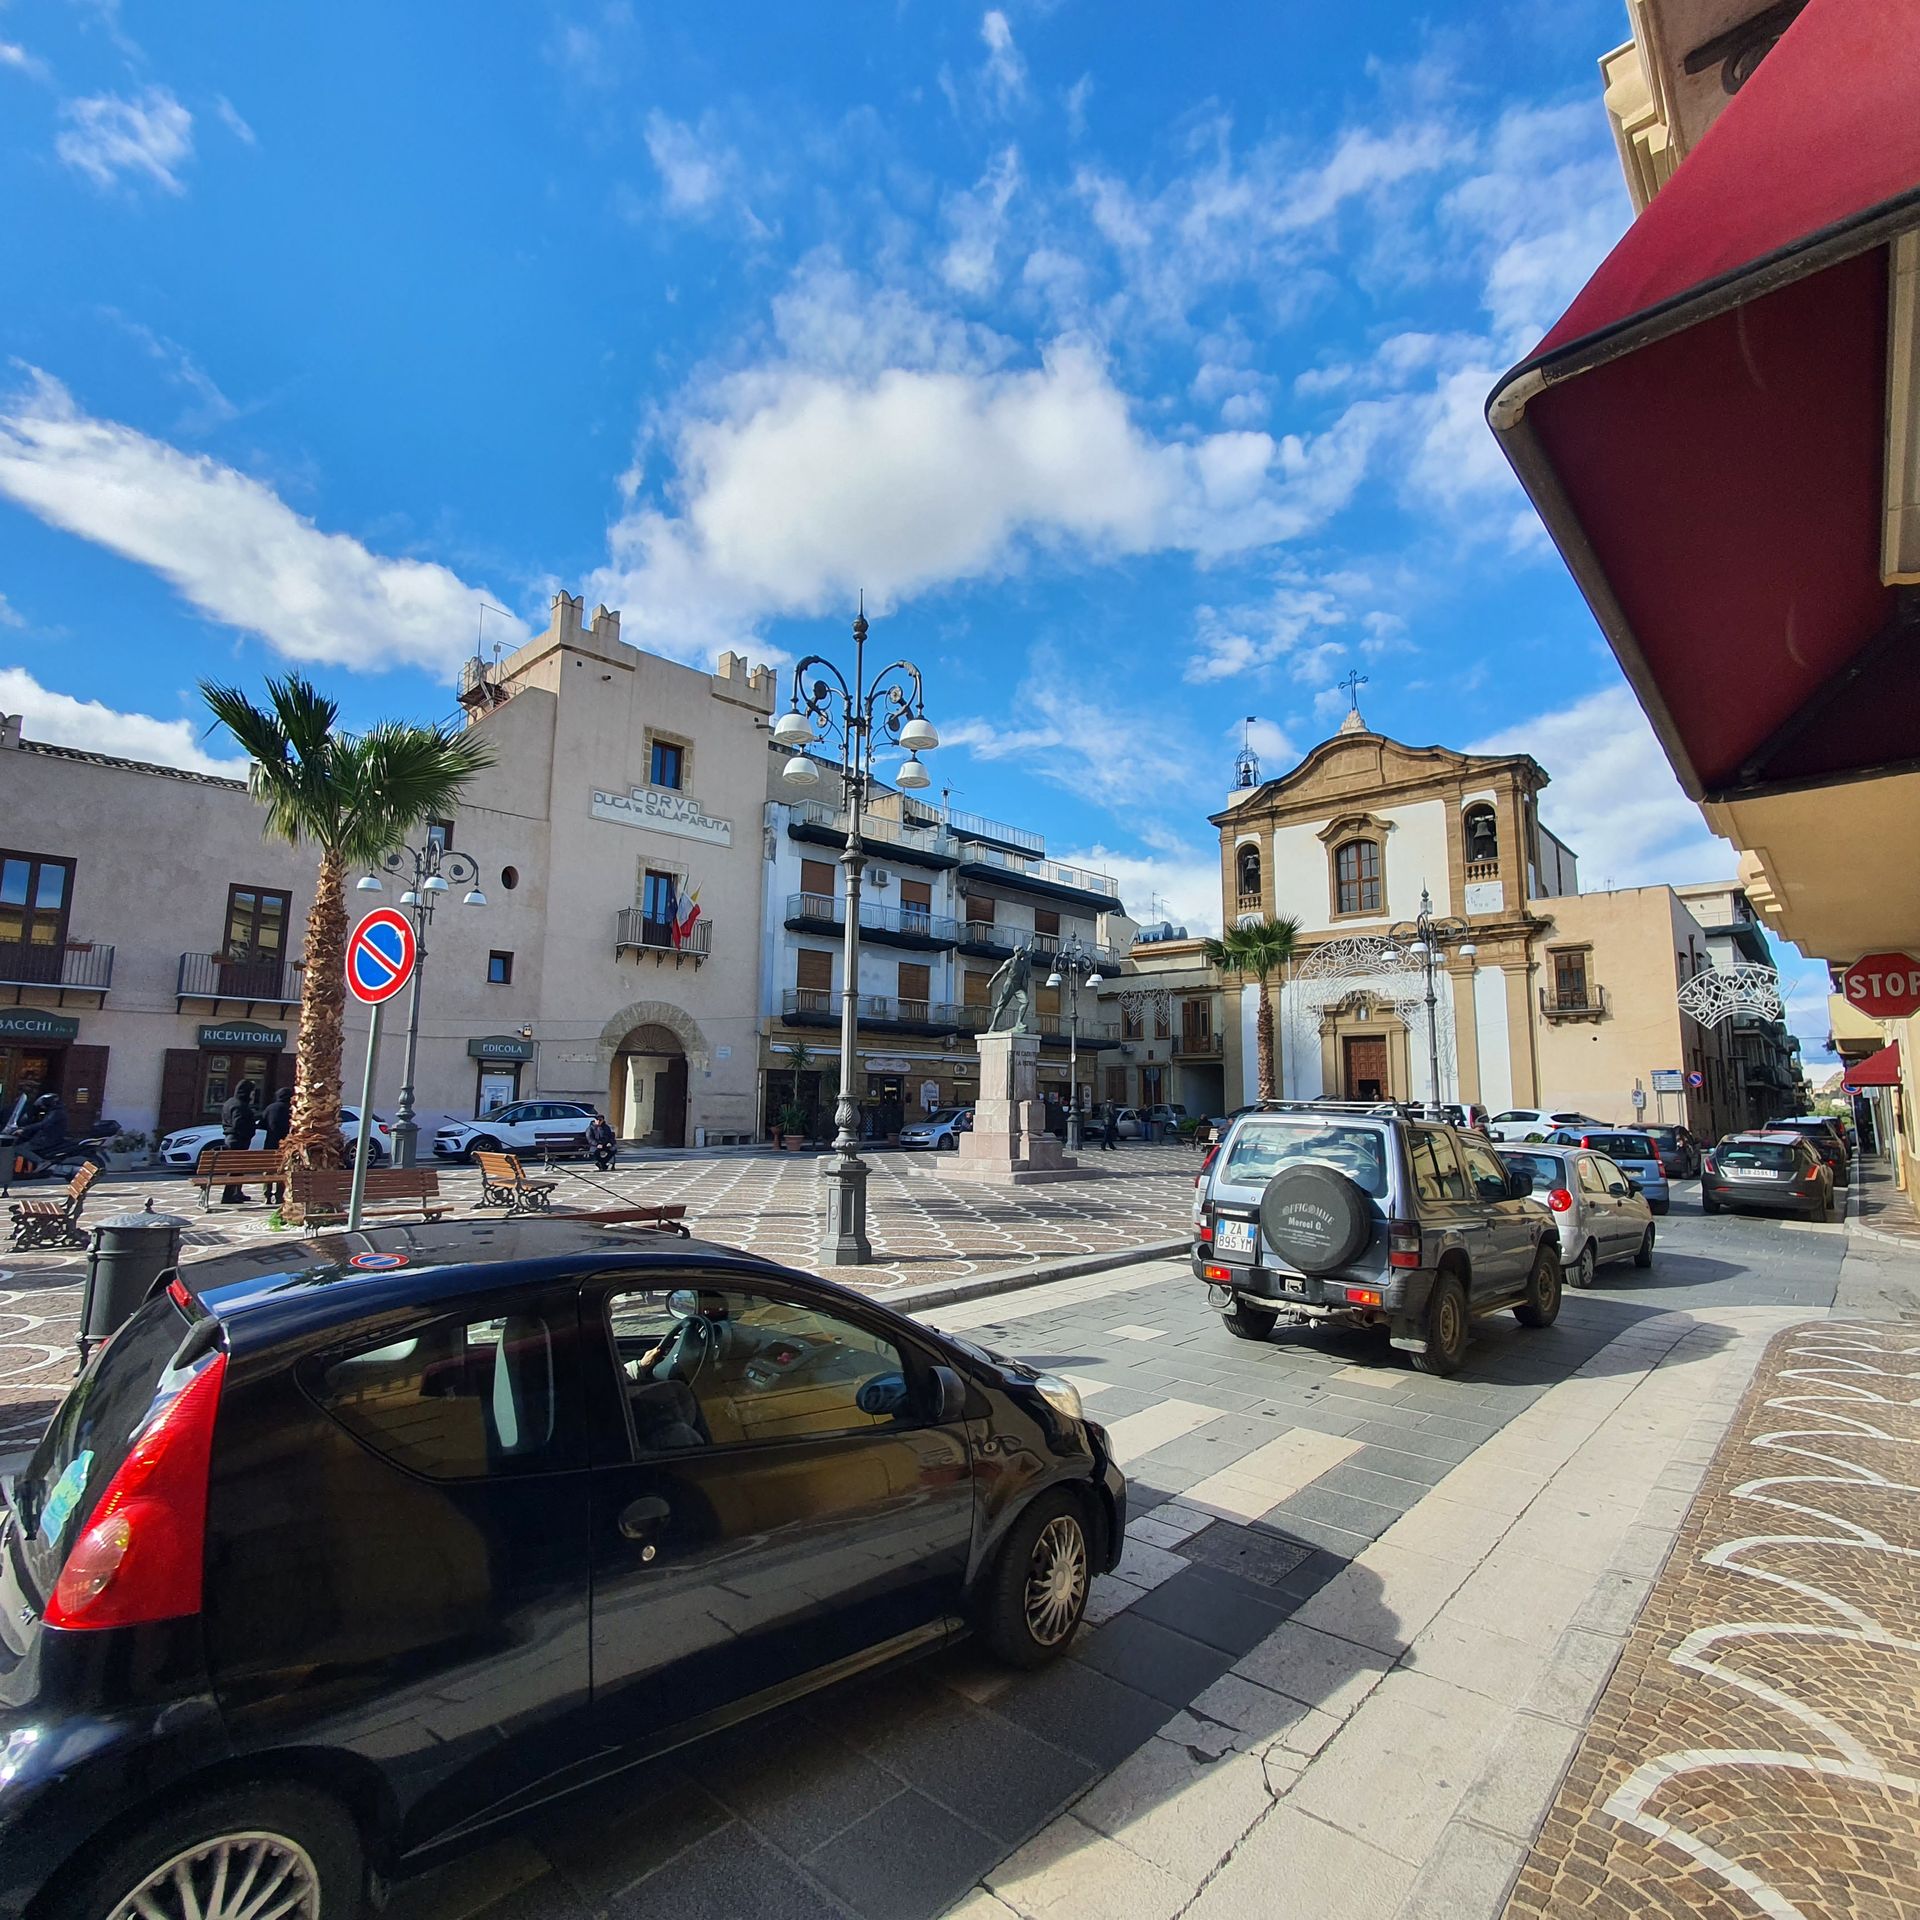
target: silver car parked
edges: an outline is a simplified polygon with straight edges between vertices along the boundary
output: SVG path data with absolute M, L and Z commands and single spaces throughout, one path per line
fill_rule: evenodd
M 1531 1145 L 1524 1147 L 1502 1145 L 1498 1152 L 1509 1168 L 1532 1179 L 1532 1199 L 1548 1209 L 1558 1228 L 1562 1265 L 1570 1285 L 1591 1288 L 1599 1265 L 1630 1258 L 1638 1268 L 1651 1268 L 1657 1234 L 1650 1205 L 1628 1174 L 1605 1154 L 1570 1146 Z

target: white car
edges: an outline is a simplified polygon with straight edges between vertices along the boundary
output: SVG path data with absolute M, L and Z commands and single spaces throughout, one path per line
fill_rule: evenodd
M 192 1171 L 207 1147 L 225 1148 L 225 1135 L 222 1126 L 211 1124 L 176 1131 L 165 1136 L 159 1148 L 162 1163 L 182 1171 Z M 375 1112 L 370 1139 L 369 1166 L 378 1166 L 385 1162 L 391 1151 L 390 1127 L 386 1119 Z M 350 1158 L 358 1135 L 359 1109 L 342 1107 L 340 1113 L 343 1159 Z
M 1610 1124 L 1575 1110 L 1563 1109 L 1510 1109 L 1494 1116 L 1486 1125 L 1487 1136 L 1495 1142 L 1517 1142 L 1533 1139 L 1543 1140 L 1561 1127 L 1577 1128 L 1602 1127 Z
M 1630 1176 L 1607 1155 L 1577 1146 L 1502 1146 L 1499 1156 L 1510 1170 L 1527 1175 L 1533 1183 L 1530 1197 L 1548 1210 L 1558 1228 L 1562 1269 L 1571 1285 L 1591 1288 L 1598 1265 L 1631 1258 L 1638 1268 L 1652 1267 L 1657 1232 L 1650 1204 Z
M 580 1103 L 548 1100 L 518 1101 L 474 1121 L 450 1122 L 437 1129 L 433 1151 L 438 1159 L 466 1159 L 475 1151 L 504 1151 L 522 1155 L 587 1153 L 585 1135 L 593 1119 L 593 1108 Z

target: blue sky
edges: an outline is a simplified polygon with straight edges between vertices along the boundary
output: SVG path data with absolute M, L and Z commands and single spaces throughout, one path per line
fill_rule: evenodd
M 484 601 L 489 645 L 537 628 L 557 587 L 621 608 L 629 639 L 696 661 L 731 643 L 762 659 L 841 647 L 861 588 L 880 643 L 921 663 L 956 806 L 1045 826 L 1053 852 L 1115 870 L 1138 916 L 1156 899 L 1197 928 L 1218 916 L 1209 830 L 1247 714 L 1269 774 L 1332 729 L 1356 669 L 1369 723 L 1408 741 L 1526 748 L 1554 776 L 1544 804 L 1593 886 L 1727 874 L 1732 858 L 1680 796 L 1588 615 L 1482 424 L 1485 391 L 1551 322 L 1629 218 L 1594 64 L 1626 31 L 1618 0 L 1457 7 L 1023 4 L 517 6 L 0 0 L 0 349 L 0 703 L 40 736 L 207 764 L 192 681 L 303 667 L 339 694 L 350 720 L 445 714 Z

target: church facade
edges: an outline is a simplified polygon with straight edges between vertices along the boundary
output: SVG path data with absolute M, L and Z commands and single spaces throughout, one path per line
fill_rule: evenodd
M 1278 1093 L 1287 1098 L 1422 1099 L 1437 1098 L 1503 1109 L 1569 1104 L 1619 1124 L 1677 1122 L 1715 1133 L 1734 1121 L 1734 1082 L 1725 1038 L 1682 1015 L 1674 999 L 1680 982 L 1712 961 L 1705 937 L 1667 886 L 1582 896 L 1575 854 L 1541 822 L 1538 799 L 1549 775 L 1530 755 L 1471 755 L 1440 746 L 1411 746 L 1371 731 L 1357 710 L 1285 775 L 1262 782 L 1248 772 L 1211 823 L 1219 834 L 1224 925 L 1290 915 L 1300 925 L 1298 953 L 1273 991 Z M 1258 987 L 1249 981 L 1228 994 L 1224 1067 L 1228 1110 L 1256 1097 Z M 1423 907 L 1452 932 L 1420 953 L 1413 925 Z

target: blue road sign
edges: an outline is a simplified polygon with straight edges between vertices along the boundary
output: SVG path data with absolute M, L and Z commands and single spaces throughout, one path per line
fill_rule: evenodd
M 417 940 L 408 918 L 395 909 L 382 907 L 369 912 L 354 928 L 348 940 L 346 962 L 347 985 L 355 998 L 369 1005 L 379 1005 L 397 994 L 410 978 L 417 960 Z

